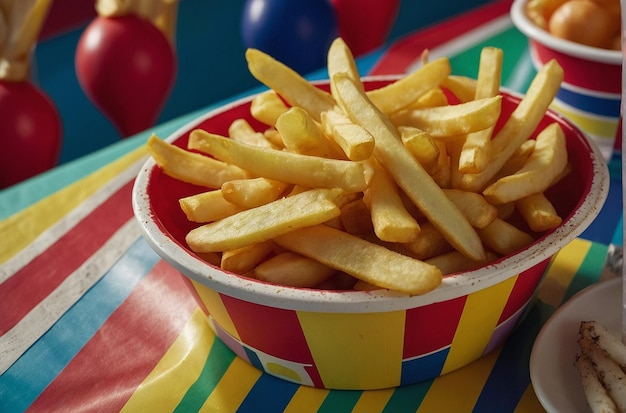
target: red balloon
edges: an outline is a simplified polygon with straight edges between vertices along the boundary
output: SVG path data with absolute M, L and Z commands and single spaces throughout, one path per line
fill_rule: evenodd
M 392 28 L 398 13 L 400 5 L 400 0 L 331 0 L 336 11 L 339 28 L 339 34 L 350 48 L 352 52 L 356 57 L 370 52 L 383 45 L 387 39 Z
M 52 168 L 58 161 L 62 144 L 62 124 L 56 108 L 52 101 L 40 90 L 28 81 L 14 82 L 0 80 L 0 188 L 5 188 Z
M 177 66 L 175 53 L 167 37 L 149 21 L 134 15 L 117 17 L 96 17 L 83 32 L 77 46 L 75 61 L 76 71 L 79 82 L 88 97 L 114 124 L 123 136 L 127 137 L 150 127 L 155 123 L 168 98 L 175 81 Z

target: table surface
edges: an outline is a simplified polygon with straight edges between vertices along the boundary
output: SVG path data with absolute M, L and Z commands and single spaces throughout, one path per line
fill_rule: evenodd
M 598 281 L 609 243 L 622 244 L 621 156 L 617 153 L 609 164 L 611 183 L 608 199 L 597 220 L 578 238 L 558 254 L 548 272 L 543 286 L 525 318 L 504 345 L 466 367 L 429 381 L 392 389 L 372 391 L 343 391 L 316 389 L 289 383 L 262 373 L 235 356 L 213 334 L 178 273 L 158 257 L 142 239 L 130 203 L 133 180 L 146 158 L 144 143 L 151 132 L 165 137 L 214 106 L 180 117 L 4 191 L 0 193 L 0 350 L 0 412 L 34 411 L 240 411 L 311 411 L 332 412 L 355 411 L 424 412 L 435 411 L 534 412 L 542 410 L 529 379 L 529 359 L 534 339 L 549 316 L 576 292 Z M 358 61 L 362 75 L 409 72 L 418 62 L 422 51 L 428 48 L 431 56 L 449 55 L 454 73 L 475 77 L 480 49 L 488 44 L 504 49 L 503 86 L 524 92 L 534 74 L 525 38 L 514 28 L 508 15 L 509 0 L 485 6 L 408 36 Z M 310 75 L 311 79 L 325 77 L 324 71 Z

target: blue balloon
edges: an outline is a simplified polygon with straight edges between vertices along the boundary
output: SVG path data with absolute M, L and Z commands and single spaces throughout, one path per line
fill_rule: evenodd
M 329 0 L 247 0 L 244 6 L 241 27 L 244 46 L 258 49 L 268 54 L 303 75 L 326 65 L 328 48 L 332 42 L 338 35 L 338 25 L 334 7 Z

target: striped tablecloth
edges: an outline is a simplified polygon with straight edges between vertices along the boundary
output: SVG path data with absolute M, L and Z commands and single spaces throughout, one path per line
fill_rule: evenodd
M 598 280 L 612 234 L 602 239 L 577 239 L 560 252 L 553 261 L 537 299 L 526 318 L 506 344 L 472 364 L 436 379 L 404 387 L 374 391 L 340 391 L 316 389 L 289 383 L 262 373 L 237 357 L 214 335 L 179 274 L 152 251 L 141 237 L 131 209 L 132 181 L 146 157 L 144 134 L 135 138 L 134 149 L 123 155 L 113 150 L 106 164 L 87 174 L 88 166 L 67 167 L 77 173 L 63 187 L 44 196 L 28 191 L 54 185 L 55 173 L 0 195 L 0 205 L 23 204 L 0 222 L 0 412 L 43 411 L 106 411 L 311 412 L 416 412 L 531 412 L 542 411 L 529 380 L 528 361 L 534 338 L 552 312 L 575 293 Z M 501 2 L 407 37 L 379 54 L 365 70 L 368 74 L 408 71 L 424 47 L 433 53 L 449 55 L 456 72 L 475 76 L 480 46 L 488 44 L 503 47 L 507 64 L 505 85 L 523 91 L 532 72 L 522 36 L 512 27 L 508 15 L 508 2 Z M 621 211 L 621 194 L 608 201 L 620 204 L 602 213 L 613 225 L 619 221 L 614 211 Z M 155 131 L 172 130 L 172 124 Z

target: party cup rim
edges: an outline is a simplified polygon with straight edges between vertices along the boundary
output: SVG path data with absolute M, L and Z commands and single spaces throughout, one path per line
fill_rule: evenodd
M 587 60 L 614 65 L 622 65 L 622 51 L 611 50 L 593 47 L 555 37 L 545 30 L 541 28 L 531 21 L 525 10 L 525 6 L 528 0 L 515 0 L 511 7 L 510 14 L 513 23 L 520 31 L 531 39 L 552 49 L 562 53 Z
M 598 147 L 568 120 L 553 111 L 548 111 L 573 127 L 589 145 L 593 174 L 589 192 L 574 212 L 554 231 L 517 253 L 471 271 L 444 277 L 442 284 L 432 291 L 422 295 L 410 296 L 389 290 L 359 291 L 340 291 L 309 289 L 271 284 L 222 270 L 207 263 L 180 245 L 163 231 L 152 212 L 148 193 L 148 189 L 153 168 L 157 167 L 153 158 L 149 157 L 141 168 L 135 180 L 132 195 L 133 211 L 143 237 L 157 254 L 186 277 L 215 291 L 242 300 L 277 308 L 313 312 L 368 313 L 404 310 L 454 299 L 494 285 L 520 273 L 550 258 L 564 246 L 583 232 L 597 216 L 608 194 L 609 179 L 608 168 Z M 168 136 L 165 141 L 172 142 L 207 119 L 250 101 L 255 95 L 250 95 L 209 111 L 189 122 Z M 362 81 L 390 81 L 399 79 L 397 75 L 365 76 Z M 523 95 L 502 87 L 501 92 L 519 98 Z M 312 83 L 327 83 L 326 80 Z

